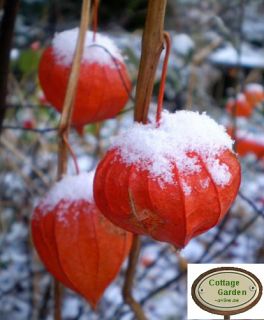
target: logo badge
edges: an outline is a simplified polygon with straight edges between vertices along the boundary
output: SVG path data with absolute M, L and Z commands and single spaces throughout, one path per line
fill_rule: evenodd
M 240 268 L 228 267 L 221 267 L 212 269 L 200 275 L 193 283 L 191 293 L 194 301 L 199 307 L 208 312 L 215 314 L 227 316 L 238 314 L 247 311 L 257 304 L 262 295 L 262 285 L 259 279 L 255 275 L 248 271 Z

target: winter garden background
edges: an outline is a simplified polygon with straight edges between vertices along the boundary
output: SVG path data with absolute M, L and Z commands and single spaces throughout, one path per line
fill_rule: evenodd
M 228 128 L 236 128 L 237 147 L 242 167 L 242 182 L 239 195 L 229 212 L 220 225 L 193 240 L 179 254 L 169 245 L 144 238 L 135 284 L 135 296 L 142 304 L 150 320 L 186 319 L 186 263 L 263 263 L 264 259 L 264 102 L 258 102 L 249 116 L 235 117 L 227 106 L 231 99 L 243 100 L 240 95 L 246 87 L 259 89 L 263 82 L 264 56 L 264 0 L 224 0 L 220 1 L 206 0 L 169 0 L 165 23 L 165 29 L 169 31 L 172 39 L 172 46 L 166 83 L 164 107 L 172 112 L 186 108 L 206 113 Z M 42 51 L 50 42 L 55 32 L 78 26 L 81 1 L 39 0 L 22 0 L 17 17 L 12 49 L 8 93 L 8 108 L 1 135 L 0 186 L 1 191 L 0 240 L 0 320 L 52 319 L 52 277 L 46 272 L 33 247 L 29 227 L 32 211 L 34 207 L 56 179 L 57 161 L 57 131 L 59 115 L 47 102 L 38 82 L 37 72 L 38 64 Z M 99 10 L 99 31 L 113 39 L 126 58 L 126 62 L 132 81 L 136 83 L 141 47 L 141 38 L 147 4 L 146 0 L 116 1 L 102 1 Z M 133 123 L 134 87 L 129 102 L 117 118 L 86 126 L 82 137 L 72 129 L 69 142 L 74 146 L 81 171 L 93 170 L 108 147 L 112 137 Z M 120 319 L 125 320 L 134 319 L 128 308 L 123 302 L 120 289 L 123 283 L 124 269 L 107 290 L 96 311 L 92 311 L 85 301 L 70 290 L 65 290 L 62 314 L 65 320 L 86 319 L 115 320 Z M 153 99 L 153 111 L 155 109 L 162 64 L 161 62 L 156 78 Z M 68 171 L 74 173 L 74 165 L 70 159 Z M 0 20 L 2 16 L 3 0 L 0 3 Z

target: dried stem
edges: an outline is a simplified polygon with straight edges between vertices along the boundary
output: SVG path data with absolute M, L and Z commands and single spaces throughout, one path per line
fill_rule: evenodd
M 18 9 L 19 4 L 19 0 L 6 0 L 4 3 L 4 11 L 1 23 L 0 30 L 0 42 L 1 46 L 0 55 L 0 131 L 1 133 L 2 123 L 3 123 L 7 107 L 6 102 L 7 88 L 9 68 L 10 52 L 12 44 L 12 40 L 15 22 L 16 16 Z
M 83 0 L 82 13 L 79 35 L 76 49 L 73 61 L 71 72 L 69 78 L 67 89 L 62 112 L 59 128 L 59 137 L 60 139 L 58 157 L 58 179 L 62 178 L 62 175 L 66 173 L 67 169 L 67 145 L 64 138 L 68 135 L 70 127 L 74 101 L 77 87 L 81 61 L 83 50 L 86 32 L 88 27 L 89 21 L 90 4 L 90 0 Z
M 62 288 L 60 282 L 55 279 L 54 280 L 54 319 L 57 320 L 61 320 L 61 308 L 62 292 Z
M 161 52 L 163 48 L 164 32 L 164 19 L 167 0 L 149 0 L 146 21 L 142 41 L 142 51 L 137 82 L 136 99 L 134 117 L 135 121 L 146 123 L 150 103 L 154 84 L 156 70 L 159 62 Z M 133 281 L 136 269 L 136 266 L 140 251 L 140 241 L 139 236 L 134 235 L 132 246 L 130 253 L 123 291 L 123 296 L 125 301 L 131 308 L 138 320 L 145 320 L 146 318 L 140 304 L 135 301 L 132 294 Z
M 166 8 L 167 0 L 149 0 L 146 20 L 142 42 L 142 51 L 137 82 L 136 99 L 136 104 L 134 117 L 135 121 L 146 123 L 148 112 L 152 94 L 157 66 L 159 62 L 161 52 L 163 48 L 164 30 L 163 32 L 164 24 L 165 10 Z
M 77 43 L 72 65 L 63 107 L 59 128 L 59 139 L 58 162 L 58 181 L 67 171 L 67 165 L 68 147 L 67 143 L 68 135 L 70 128 L 74 102 L 78 81 L 80 70 L 81 61 L 82 57 L 86 33 L 89 23 L 90 9 L 90 0 L 83 0 L 80 27 Z M 54 293 L 55 299 L 55 305 L 54 316 L 55 320 L 61 320 L 61 287 L 59 283 L 55 280 L 55 289 Z
M 166 51 L 163 65 L 161 77 L 159 93 L 158 98 L 157 108 L 156 121 L 158 125 L 159 123 L 161 118 L 161 114 L 162 112 L 164 95 L 166 78 L 167 73 L 168 63 L 171 47 L 171 42 L 169 33 L 165 32 L 164 33 L 164 39 L 166 43 Z
M 187 109 L 191 109 L 192 108 L 193 100 L 193 92 L 196 84 L 197 78 L 197 69 L 204 61 L 209 55 L 215 49 L 220 46 L 223 41 L 223 39 L 219 37 L 220 38 L 217 38 L 213 41 L 207 46 L 203 48 L 195 54 L 192 60 L 190 71 L 188 86 L 187 104 Z
M 123 296 L 125 301 L 131 308 L 135 315 L 137 320 L 145 320 L 147 319 L 139 303 L 135 301 L 132 294 L 133 280 L 136 272 L 136 268 L 140 251 L 140 239 L 138 235 L 134 235 L 132 246 L 129 257 L 129 262 L 128 267 L 126 271 L 125 277 L 125 281 L 123 289 Z

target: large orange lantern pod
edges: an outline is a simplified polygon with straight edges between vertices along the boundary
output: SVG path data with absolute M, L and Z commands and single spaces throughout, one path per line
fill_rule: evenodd
M 118 226 L 134 233 L 148 235 L 159 241 L 169 242 L 179 248 L 183 247 L 194 237 L 206 231 L 216 225 L 224 216 L 230 207 L 236 196 L 240 185 L 240 165 L 232 149 L 233 142 L 226 132 L 224 128 L 206 115 L 187 111 L 180 111 L 172 114 L 163 111 L 160 124 L 151 123 L 146 125 L 137 123 L 117 137 L 113 145 L 102 160 L 97 168 L 94 182 L 94 195 L 96 204 L 103 214 Z
M 226 104 L 226 110 L 229 114 L 233 115 L 235 111 L 235 116 L 240 117 L 249 117 L 252 115 L 253 109 L 252 105 L 250 104 L 245 95 L 246 94 L 240 93 L 239 93 L 236 98 L 237 99 L 231 98 L 229 98 Z
M 87 31 L 85 44 L 80 73 L 75 100 L 72 122 L 76 127 L 80 129 L 86 124 L 103 120 L 114 117 L 118 114 L 128 101 L 131 84 L 123 59 L 119 51 L 112 41 L 107 37 L 97 33 L 95 40 L 92 32 Z M 60 112 L 62 111 L 71 65 L 78 35 L 78 28 L 56 34 L 50 47 L 45 50 L 41 59 L 39 67 L 39 80 L 47 100 Z
M 83 173 L 76 176 L 67 176 L 53 186 L 46 196 L 35 209 L 32 218 L 32 231 L 33 241 L 40 257 L 49 272 L 56 278 L 66 286 L 84 296 L 94 308 L 106 288 L 114 279 L 119 271 L 121 266 L 129 251 L 131 244 L 131 234 L 115 226 L 101 214 L 94 203 L 92 192 L 93 173 Z
M 263 86 L 257 83 L 249 83 L 251 84 L 247 84 L 245 87 L 244 93 L 246 98 L 249 103 L 253 108 L 257 106 L 260 102 L 264 101 L 264 91 Z

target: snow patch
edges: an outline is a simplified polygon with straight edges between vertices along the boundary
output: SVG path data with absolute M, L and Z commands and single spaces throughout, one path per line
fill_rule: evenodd
M 210 179 L 208 178 L 201 180 L 200 183 L 201 187 L 204 189 L 208 188 Z
M 182 182 L 182 188 L 185 195 L 190 195 L 192 191 L 191 185 L 190 187 L 186 182 Z
M 175 163 L 180 174 L 192 174 L 201 170 L 201 162 L 202 160 L 211 174 L 215 183 L 220 186 L 224 186 L 230 181 L 231 175 L 227 165 L 219 162 L 217 158 L 224 150 L 232 150 L 233 142 L 223 126 L 219 125 L 212 119 L 204 113 L 200 115 L 198 112 L 184 111 L 180 111 L 173 114 L 163 111 L 160 125 L 158 128 L 155 122 L 144 125 L 139 123 L 135 123 L 127 130 L 116 137 L 111 148 L 116 149 L 123 162 L 127 165 L 135 164 L 137 168 L 149 171 L 151 177 L 158 180 L 161 186 L 165 183 L 173 183 L 175 171 Z M 186 187 L 185 190 L 187 194 L 191 191 Z
M 118 48 L 117 48 L 112 40 L 106 36 L 98 33 L 96 35 L 96 39 L 97 40 L 93 41 L 93 32 L 87 30 L 86 37 L 84 47 L 83 57 L 83 61 L 90 64 L 95 63 L 102 65 L 107 65 L 112 68 L 116 68 L 113 58 L 123 62 L 123 59 Z M 56 33 L 54 38 L 52 42 L 52 47 L 58 64 L 62 65 L 67 66 L 71 65 L 73 58 L 78 37 L 79 28 L 75 28 L 70 30 L 64 31 L 60 33 Z
M 44 209 L 43 213 L 47 212 L 48 210 L 52 210 L 59 202 L 63 200 L 68 200 L 64 204 L 60 209 L 62 211 L 67 210 L 68 205 L 72 204 L 72 202 L 80 200 L 85 200 L 90 203 L 94 203 L 93 192 L 93 183 L 95 171 L 92 171 L 88 173 L 81 173 L 78 175 L 71 176 L 71 175 L 64 176 L 60 181 L 56 182 L 52 188 L 49 191 L 45 197 L 40 203 L 40 207 Z
M 263 93 L 264 91 L 263 86 L 261 84 L 255 83 L 249 83 L 251 84 L 247 84 L 245 87 L 245 91 L 250 92 L 256 92 Z
M 182 33 L 180 34 L 176 34 L 172 39 L 172 45 L 174 50 L 179 54 L 185 56 L 191 52 L 194 48 L 195 46 L 194 42 L 190 36 L 186 34 Z
M 228 44 L 224 47 L 218 49 L 209 56 L 209 60 L 214 63 L 224 65 L 240 65 L 245 67 L 256 68 L 264 68 L 264 50 L 248 45 L 250 44 L 243 43 L 241 47 L 241 54 L 238 54 L 238 51 L 230 44 Z

